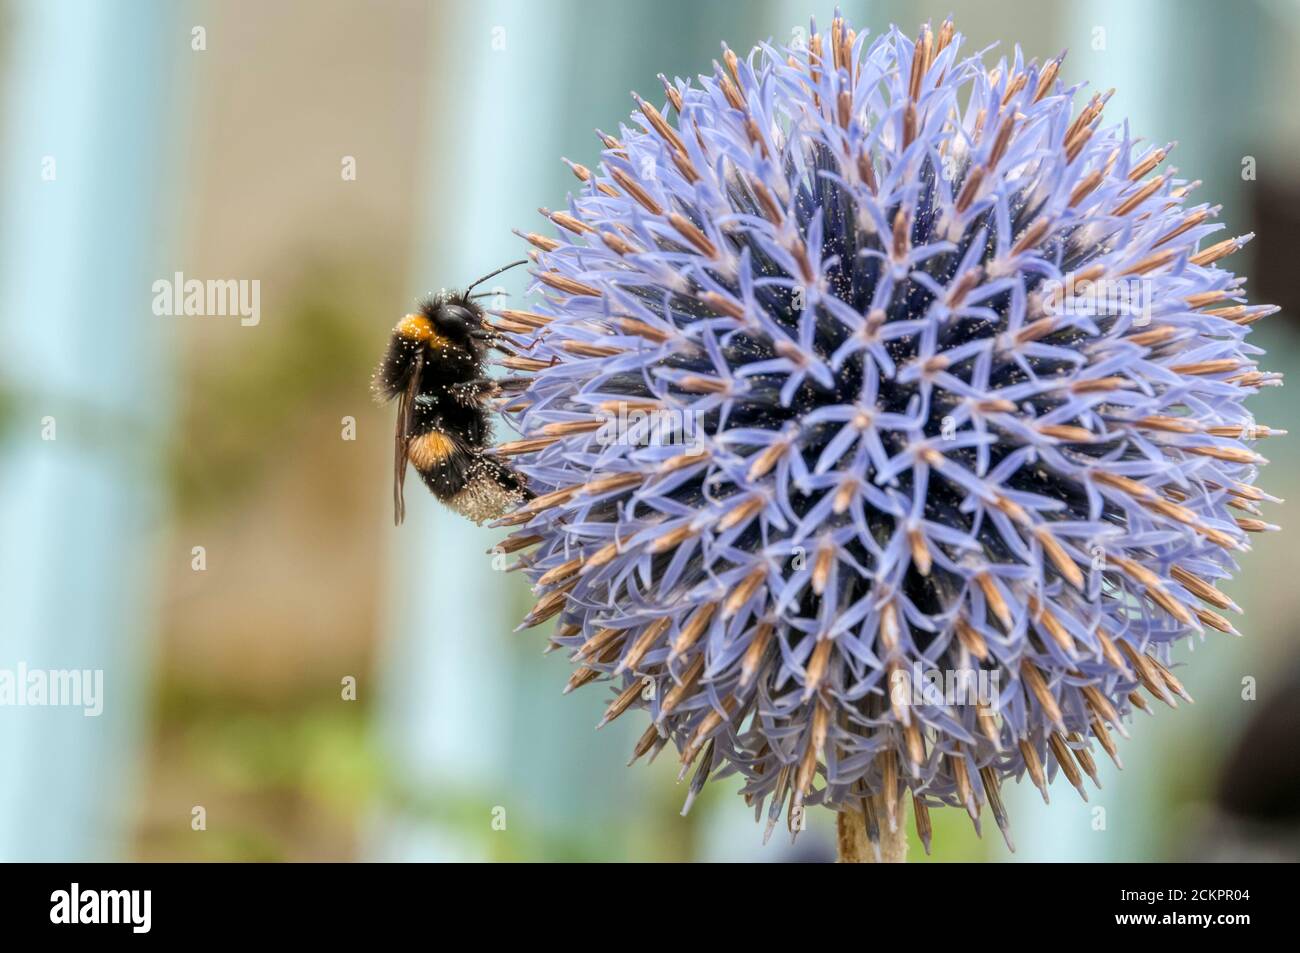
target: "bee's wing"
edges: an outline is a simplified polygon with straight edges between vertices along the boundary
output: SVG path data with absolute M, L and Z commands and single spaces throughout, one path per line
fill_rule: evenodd
M 416 357 L 410 380 L 405 389 L 399 396 L 395 434 L 394 479 L 394 511 L 395 525 L 401 525 L 405 515 L 404 482 L 407 466 L 415 397 L 420 384 L 424 359 L 423 349 Z

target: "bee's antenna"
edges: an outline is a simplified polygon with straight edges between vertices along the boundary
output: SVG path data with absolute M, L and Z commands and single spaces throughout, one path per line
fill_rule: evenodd
M 487 274 L 478 279 L 467 287 L 465 291 L 466 296 L 475 287 L 483 282 L 508 270 L 528 262 L 528 259 L 522 259 L 511 263 Z

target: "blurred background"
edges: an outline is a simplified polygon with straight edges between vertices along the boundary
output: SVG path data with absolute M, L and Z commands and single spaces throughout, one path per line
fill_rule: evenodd
M 530 604 L 524 579 L 492 570 L 493 535 L 448 515 L 414 482 L 404 527 L 391 520 L 391 414 L 371 403 L 367 381 L 392 325 L 423 293 L 466 282 L 519 255 L 512 227 L 538 227 L 537 206 L 561 207 L 576 183 L 559 159 L 597 163 L 596 126 L 614 131 L 630 112 L 632 88 L 659 102 L 658 75 L 706 73 L 723 40 L 736 49 L 805 37 L 809 15 L 829 26 L 829 2 L 695 0 L 454 2 L 0 0 L 0 668 L 103 669 L 104 714 L 85 718 L 80 709 L 0 707 L 0 860 L 814 860 L 832 857 L 833 818 L 817 816 L 793 847 L 779 832 L 766 847 L 732 780 L 713 784 L 686 819 L 671 759 L 624 768 L 641 725 L 633 716 L 595 733 L 604 697 L 595 686 L 561 698 L 570 667 L 560 653 L 542 657 L 546 631 L 511 632 Z M 1037 2 L 844 2 L 851 23 L 874 34 L 954 13 L 968 47 L 1047 58 L 1068 47 L 1063 78 L 1119 89 L 1106 112 L 1155 142 L 1180 141 L 1172 162 L 1222 206 L 1228 234 L 1259 233 L 1231 265 L 1251 276 L 1252 300 L 1285 307 L 1254 333 L 1272 371 L 1293 372 L 1300 361 L 1300 112 L 1290 107 L 1300 76 L 1300 1 Z M 1182 676 L 1197 704 L 1142 719 L 1088 806 L 1060 782 L 1048 807 L 1026 785 L 1009 793 L 1018 854 L 974 835 L 963 813 L 936 811 L 935 860 L 1295 859 L 1300 856 L 1300 592 L 1291 534 L 1263 535 L 1228 591 L 1247 611 L 1239 640 L 1211 632 Z M 154 283 L 183 277 L 259 282 L 260 317 L 156 315 Z M 1271 440 L 1263 486 L 1282 498 L 1300 496 L 1294 440 Z M 1288 391 L 1270 390 L 1252 404 L 1260 421 L 1284 429 L 1295 422 Z M 498 280 L 514 301 L 527 277 L 519 270 Z

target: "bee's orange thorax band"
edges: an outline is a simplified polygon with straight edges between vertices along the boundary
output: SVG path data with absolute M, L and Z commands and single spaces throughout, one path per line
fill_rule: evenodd
M 403 338 L 425 344 L 431 347 L 451 347 L 451 342 L 439 335 L 428 318 L 422 313 L 412 313 L 405 316 L 397 325 L 394 330 L 395 334 Z

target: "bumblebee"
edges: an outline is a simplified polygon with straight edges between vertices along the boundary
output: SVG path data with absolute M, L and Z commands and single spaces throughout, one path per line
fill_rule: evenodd
M 398 400 L 395 440 L 394 500 L 395 523 L 400 524 L 405 517 L 404 484 L 408 461 L 413 465 L 433 494 L 448 507 L 478 523 L 501 516 L 514 505 L 532 496 L 517 472 L 486 453 L 493 439 L 487 401 L 499 391 L 496 383 L 486 375 L 487 352 L 496 345 L 497 333 L 484 321 L 484 311 L 471 293 L 477 285 L 525 261 L 518 261 L 481 277 L 462 292 L 441 292 L 425 301 L 417 312 L 406 315 L 393 329 L 386 352 L 373 378 L 373 390 L 383 402 Z

